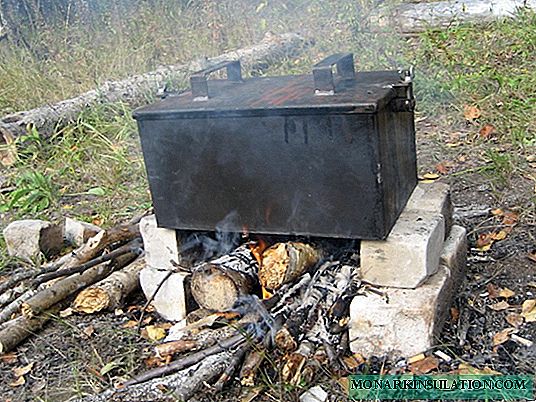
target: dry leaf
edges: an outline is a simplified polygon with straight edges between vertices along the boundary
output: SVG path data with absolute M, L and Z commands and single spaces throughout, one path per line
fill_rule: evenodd
M 157 356 L 153 356 L 146 358 L 144 361 L 145 365 L 150 368 L 162 366 L 166 364 L 167 359 L 165 358 L 161 358 Z
M 524 301 L 522 305 L 522 311 L 520 315 L 524 318 L 526 322 L 536 322 L 536 299 L 530 299 L 525 301 Z
M 487 367 L 483 368 L 485 369 L 480 369 L 473 367 L 468 364 L 464 363 L 460 363 L 460 364 L 457 370 L 458 374 L 483 375 L 500 375 L 501 373 L 493 370 Z
M 426 180 L 435 180 L 439 178 L 440 177 L 439 175 L 435 173 L 430 172 L 423 175 L 422 176 L 423 179 Z
M 512 326 L 516 328 L 520 327 L 523 323 L 523 318 L 520 314 L 514 313 L 509 313 L 505 318 L 506 321 Z
M 510 335 L 516 330 L 513 328 L 506 328 L 493 336 L 493 346 L 497 346 L 506 342 L 510 337 Z
M 478 107 L 466 105 L 465 107 L 464 105 L 464 115 L 465 119 L 471 121 L 477 119 L 481 116 L 481 112 Z
M 13 387 L 17 387 L 22 385 L 26 382 L 24 377 L 23 376 L 19 376 L 16 381 L 10 383 L 9 386 Z
M 493 240 L 492 233 L 482 233 L 484 234 L 480 234 L 477 240 L 476 244 L 477 248 L 481 251 L 488 251 L 491 247 Z
M 531 251 L 533 252 L 528 252 L 527 256 L 530 261 L 531 259 L 531 261 L 536 263 L 536 250 Z
M 506 238 L 508 234 L 507 231 L 503 230 L 500 230 L 502 231 L 492 233 L 492 235 L 491 236 L 493 240 L 498 241 L 502 240 Z
M 513 297 L 515 294 L 515 292 L 508 288 L 502 288 L 499 293 L 499 297 L 508 298 Z
M 347 393 L 349 389 L 349 381 L 348 377 L 342 377 L 337 380 L 338 383 L 341 387 L 343 391 L 343 392 Z
M 17 362 L 18 358 L 17 359 L 17 354 L 14 352 L 9 352 L 11 353 L 7 353 L 0 355 L 0 360 L 4 363 L 9 364 L 13 364 Z
M 411 364 L 410 367 L 411 372 L 418 375 L 427 373 L 438 368 L 439 363 L 438 359 L 433 356 L 429 356 L 424 359 L 417 362 Z
M 133 328 L 137 326 L 138 324 L 138 322 L 134 320 L 130 320 L 124 324 L 123 325 L 122 327 L 125 328 Z
M 13 165 L 18 159 L 18 155 L 17 148 L 13 135 L 7 131 L 0 129 L 0 133 L 3 138 L 3 143 L 0 147 L 0 162 L 4 167 L 8 167 Z
M 101 216 L 97 216 L 92 219 L 92 224 L 93 224 L 97 226 L 102 226 L 104 222 L 104 218 L 100 217 Z
M 510 306 L 507 301 L 502 301 L 500 302 L 489 306 L 492 310 L 497 311 L 501 311 L 509 308 Z
M 450 163 L 446 162 L 439 162 L 435 167 L 436 171 L 440 173 L 441 174 L 445 175 L 449 173 L 449 169 Z
M 355 355 L 349 356 L 344 357 L 343 360 L 348 370 L 352 371 L 358 367 L 363 363 L 365 362 L 365 360 L 361 354 L 357 353 Z
M 93 325 L 90 325 L 85 328 L 84 328 L 82 332 L 88 337 L 91 337 L 95 330 Z
M 450 310 L 451 322 L 457 322 L 459 318 L 460 313 L 458 309 L 454 307 L 451 307 Z
M 486 124 L 480 129 L 479 134 L 480 137 L 486 139 L 495 131 L 495 127 L 490 124 Z
M 490 298 L 495 298 L 499 297 L 500 291 L 496 286 L 491 283 L 489 283 L 486 287 Z
M 505 213 L 504 212 L 502 209 L 498 208 L 496 209 L 495 209 L 491 211 L 492 215 L 497 216 L 501 216 Z
M 501 216 L 503 216 L 502 223 L 504 225 L 513 225 L 517 224 L 519 216 L 517 213 L 508 211 L 510 212 L 506 212 Z
M 163 328 L 159 328 L 153 325 L 151 325 L 144 328 L 145 333 L 146 331 L 147 337 L 148 339 L 154 341 L 158 341 L 162 339 L 166 336 L 166 332 Z
M 35 363 L 33 362 L 26 365 L 27 366 L 13 368 L 12 370 L 15 376 L 18 377 L 23 376 L 31 371 Z

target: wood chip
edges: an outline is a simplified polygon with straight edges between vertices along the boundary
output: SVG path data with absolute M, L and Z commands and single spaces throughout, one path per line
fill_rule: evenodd
M 452 359 L 450 356 L 443 352 L 439 350 L 438 350 L 434 352 L 434 356 L 435 355 L 447 363 L 452 361 Z
M 353 371 L 363 363 L 365 362 L 365 360 L 361 354 L 357 353 L 355 355 L 349 356 L 344 357 L 343 360 L 348 370 Z
M 410 369 L 413 374 L 419 375 L 428 373 L 433 370 L 437 369 L 439 364 L 439 360 L 433 356 L 430 356 L 418 361 L 410 364 Z
M 411 357 L 407 359 L 408 364 L 411 364 L 422 360 L 426 358 L 427 357 L 423 354 L 425 353 L 422 353 Z

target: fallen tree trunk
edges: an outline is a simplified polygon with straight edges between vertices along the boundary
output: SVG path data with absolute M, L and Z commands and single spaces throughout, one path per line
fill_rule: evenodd
M 139 287 L 139 273 L 145 266 L 145 258 L 141 257 L 120 271 L 116 271 L 106 278 L 95 284 L 83 290 L 78 294 L 73 303 L 73 307 L 75 311 L 89 314 L 105 310 L 112 311 L 120 307 L 127 296 Z
M 428 29 L 444 29 L 464 23 L 484 23 L 507 17 L 514 17 L 519 9 L 528 8 L 536 11 L 536 0 L 499 0 L 495 1 L 477 0 L 465 0 L 463 1 L 449 1 L 410 3 L 404 3 L 393 6 L 382 7 L 371 16 L 371 28 L 376 27 L 390 29 L 403 33 L 410 34 L 422 32 Z
M 258 282 L 257 277 L 259 266 L 257 261 L 247 245 L 242 245 L 230 253 L 207 263 L 204 263 L 192 269 L 191 289 L 192 295 L 198 304 L 203 308 L 214 311 L 227 311 L 231 309 L 240 296 L 249 294 Z
M 152 72 L 134 76 L 125 80 L 104 82 L 99 88 L 85 93 L 77 97 L 34 109 L 11 114 L 0 119 L 0 132 L 3 136 L 5 144 L 14 138 L 25 133 L 28 125 L 34 125 L 44 137 L 51 135 L 57 126 L 76 120 L 80 113 L 89 106 L 100 103 L 126 102 L 132 105 L 141 104 L 148 96 L 153 96 L 169 82 L 172 77 L 176 78 L 181 75 L 185 77 L 190 73 L 203 69 L 227 60 L 240 60 L 244 68 L 251 70 L 283 60 L 287 57 L 300 53 L 306 45 L 305 39 L 293 32 L 280 35 L 267 35 L 260 43 L 234 51 L 230 51 L 212 58 L 198 60 L 185 64 L 162 67 Z
M 278 243 L 265 250 L 262 255 L 262 263 L 258 274 L 261 285 L 266 288 L 272 290 L 276 290 L 286 283 L 290 283 L 302 275 L 308 269 L 318 262 L 321 256 L 319 252 L 307 244 L 296 242 L 289 242 L 287 243 Z

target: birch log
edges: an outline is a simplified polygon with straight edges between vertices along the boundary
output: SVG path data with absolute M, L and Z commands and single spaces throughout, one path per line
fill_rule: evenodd
M 75 311 L 89 314 L 105 310 L 112 311 L 121 306 L 125 298 L 137 288 L 139 287 L 139 273 L 145 266 L 145 258 L 141 257 L 126 267 L 111 274 L 111 275 L 97 283 L 83 290 L 78 294 L 73 303 L 73 307 Z
M 409 34 L 422 32 L 428 29 L 443 29 L 465 23 L 484 23 L 507 17 L 515 17 L 517 11 L 524 8 L 536 10 L 536 0 L 498 0 L 494 1 L 482 0 L 466 0 L 462 1 L 448 1 L 408 3 L 402 3 L 395 6 L 387 6 L 379 8 L 370 18 L 371 27 L 392 29 L 398 32 Z
M 229 254 L 220 257 L 212 261 L 193 268 L 192 272 L 191 287 L 192 296 L 201 307 L 214 311 L 226 311 L 230 310 L 241 295 L 249 294 L 252 289 L 258 284 L 257 275 L 259 267 L 257 262 L 247 245 L 242 245 Z
M 73 98 L 49 105 L 45 105 L 35 109 L 11 114 L 0 119 L 0 132 L 4 138 L 3 142 L 7 143 L 15 137 L 24 134 L 28 125 L 33 125 L 38 129 L 42 136 L 49 136 L 57 126 L 75 120 L 83 110 L 89 106 L 100 103 L 125 102 L 131 105 L 138 105 L 148 98 L 154 97 L 165 85 L 172 78 L 182 77 L 186 78 L 188 74 L 211 66 L 226 60 L 238 59 L 247 70 L 253 70 L 261 66 L 269 65 L 301 53 L 307 45 L 306 41 L 299 35 L 294 33 L 287 33 L 279 35 L 267 34 L 260 43 L 233 51 L 227 52 L 213 58 L 196 60 L 185 64 L 166 66 L 145 74 L 135 75 L 125 80 L 104 82 L 100 87 Z

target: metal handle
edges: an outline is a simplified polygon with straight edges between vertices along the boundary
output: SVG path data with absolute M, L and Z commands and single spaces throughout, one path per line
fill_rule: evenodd
M 239 82 L 242 81 L 240 60 L 235 60 L 233 61 L 224 61 L 216 64 L 210 67 L 195 73 L 190 78 L 191 89 L 194 101 L 206 100 L 209 98 L 208 85 L 208 76 L 215 71 L 226 68 L 227 72 L 227 80 Z
M 313 66 L 313 75 L 316 95 L 333 95 L 335 92 L 335 87 L 333 79 L 333 73 L 332 69 L 333 65 L 336 65 L 338 74 L 344 79 L 355 79 L 355 73 L 353 57 L 353 53 L 338 53 L 330 56 Z

